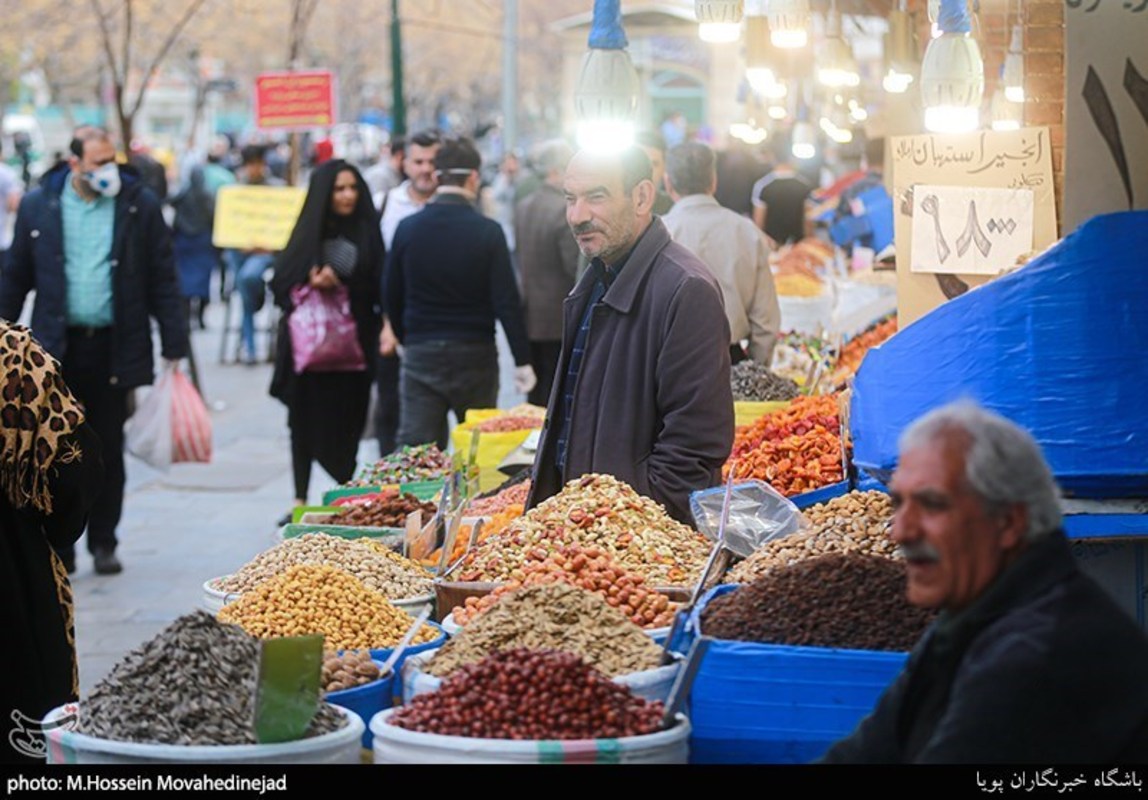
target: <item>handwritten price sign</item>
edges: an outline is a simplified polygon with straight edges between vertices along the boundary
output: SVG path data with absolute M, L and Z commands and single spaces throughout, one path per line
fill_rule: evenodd
M 335 124 L 335 76 L 330 70 L 263 73 L 256 78 L 256 122 L 258 127 L 264 129 L 292 129 L 329 126 Z

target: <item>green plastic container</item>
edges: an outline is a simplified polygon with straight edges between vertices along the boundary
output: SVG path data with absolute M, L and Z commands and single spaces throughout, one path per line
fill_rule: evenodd
M 396 487 L 404 494 L 411 494 L 423 501 L 430 501 L 436 498 L 445 484 L 445 479 L 417 482 L 401 484 Z M 360 487 L 340 487 L 327 491 L 323 496 L 323 504 L 328 507 L 337 499 L 381 492 L 389 488 L 396 488 L 395 484 Z

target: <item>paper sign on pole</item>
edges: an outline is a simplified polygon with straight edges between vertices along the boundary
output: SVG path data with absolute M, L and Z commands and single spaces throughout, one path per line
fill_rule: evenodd
M 935 247 L 933 253 L 916 253 L 913 242 L 913 224 L 920 201 L 915 194 L 920 186 L 1028 190 L 1032 199 L 1032 251 L 1040 252 L 1058 239 L 1049 129 L 1042 127 L 1007 131 L 983 131 L 964 134 L 917 135 L 893 138 L 891 144 L 894 190 L 894 208 L 899 326 L 904 327 L 947 300 L 990 280 L 990 275 L 965 272 L 967 265 L 951 270 L 940 258 Z M 956 236 L 963 234 L 968 223 L 968 200 L 974 199 L 966 194 L 964 216 Z M 986 226 L 990 219 L 978 216 L 979 225 Z M 971 246 L 976 249 L 975 232 Z M 956 250 L 955 241 L 948 245 Z
M 1032 253 L 1033 231 L 1033 192 L 1027 189 L 992 189 L 921 185 L 914 187 L 913 197 L 911 271 L 915 273 L 956 273 L 974 275 L 997 275 L 1016 266 L 1019 259 Z
M 306 193 L 304 187 L 231 185 L 220 188 L 216 197 L 213 236 L 213 243 L 216 247 L 249 250 L 257 249 L 275 251 L 285 247 L 302 208 Z
M 255 112 L 257 127 L 264 129 L 300 129 L 335 125 L 336 120 L 335 105 L 335 75 L 329 70 L 308 71 L 263 73 L 256 77 Z

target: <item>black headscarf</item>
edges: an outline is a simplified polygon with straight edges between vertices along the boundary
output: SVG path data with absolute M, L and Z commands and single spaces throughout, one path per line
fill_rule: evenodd
M 288 311 L 292 308 L 290 293 L 292 287 L 306 283 L 312 267 L 322 264 L 321 253 L 324 240 L 342 235 L 358 248 L 358 262 L 348 286 L 353 305 L 361 308 L 365 292 L 369 294 L 372 307 L 377 307 L 377 289 L 383 256 L 383 244 L 376 214 L 369 190 L 360 172 L 352 164 L 340 159 L 333 159 L 317 167 L 312 173 L 303 207 L 287 245 L 276 260 L 271 286 L 278 305 Z M 331 212 L 331 200 L 337 175 L 344 170 L 353 173 L 358 189 L 358 198 L 353 213 L 344 217 Z

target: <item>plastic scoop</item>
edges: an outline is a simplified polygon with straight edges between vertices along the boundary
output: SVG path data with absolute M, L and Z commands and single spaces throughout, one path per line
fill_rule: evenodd
M 380 677 L 384 678 L 391 674 L 395 665 L 425 622 L 430 618 L 431 610 L 427 606 L 416 618 L 382 666 Z
M 257 741 L 261 744 L 288 742 L 303 738 L 319 707 L 324 638 L 321 634 L 296 637 L 284 637 L 261 641 L 255 701 L 254 727 Z

